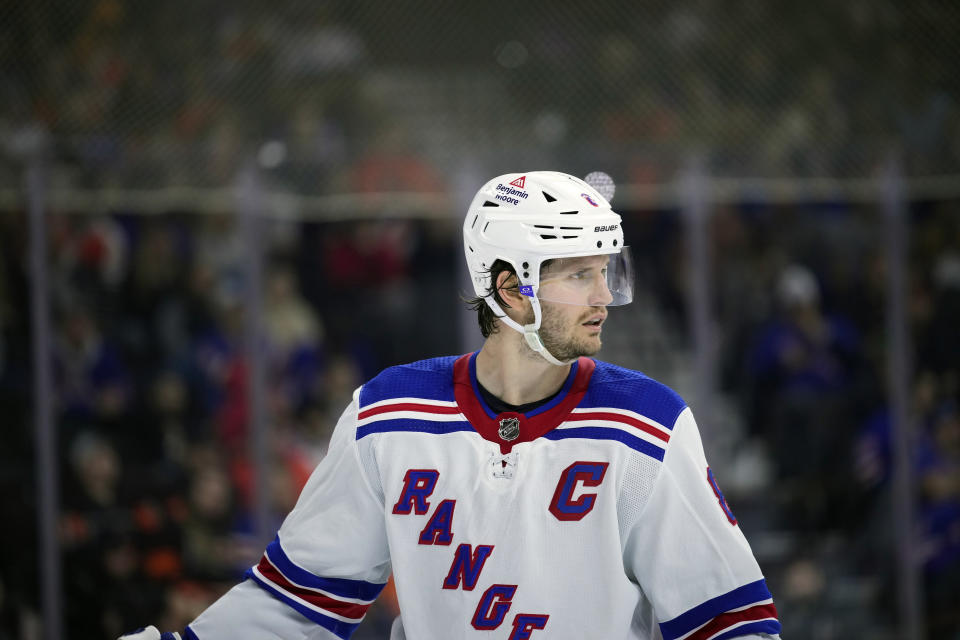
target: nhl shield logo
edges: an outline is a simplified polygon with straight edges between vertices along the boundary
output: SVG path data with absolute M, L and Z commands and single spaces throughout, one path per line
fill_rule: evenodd
M 501 439 L 508 441 L 512 441 L 518 438 L 520 431 L 520 423 L 518 418 L 504 418 L 499 421 L 499 426 L 498 433 Z

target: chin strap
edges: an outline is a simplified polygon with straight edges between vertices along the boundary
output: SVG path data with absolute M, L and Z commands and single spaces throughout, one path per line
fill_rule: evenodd
M 538 333 L 542 319 L 542 313 L 539 301 L 535 296 L 530 298 L 535 317 L 533 324 L 521 325 L 509 317 L 492 297 L 485 298 L 488 305 L 503 323 L 522 334 L 528 346 L 551 364 L 559 366 L 570 365 L 575 360 L 562 361 L 553 356 L 544 345 Z

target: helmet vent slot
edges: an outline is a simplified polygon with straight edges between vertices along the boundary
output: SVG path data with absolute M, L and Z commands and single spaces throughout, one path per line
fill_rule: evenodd
M 483 231 L 485 233 L 490 223 L 491 222 L 487 221 L 484 226 Z
M 479 216 L 479 214 L 476 214 L 471 224 L 471 228 L 474 228 L 476 223 Z
M 559 228 L 562 230 L 571 230 L 582 231 L 584 227 L 569 227 L 563 226 Z
M 540 237 L 545 240 L 552 240 L 557 238 L 557 236 L 553 235 L 549 235 L 541 234 Z
M 544 229 L 551 229 L 551 230 L 555 229 L 555 227 L 550 225 L 534 225 L 535 228 Z
M 576 235 L 575 235 L 565 235 L 564 234 L 563 239 L 575 239 L 580 237 Z
M 565 212 L 560 212 L 560 215 L 575 215 L 579 213 L 579 211 L 563 211 Z
M 547 202 L 555 202 L 557 199 L 546 192 L 542 190 L 542 193 L 545 198 Z
M 488 200 L 484 202 L 483 207 L 496 207 L 500 206 L 496 203 Z

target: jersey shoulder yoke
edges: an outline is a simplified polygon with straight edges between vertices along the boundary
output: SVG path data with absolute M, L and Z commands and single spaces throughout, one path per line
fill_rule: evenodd
M 671 388 L 639 372 L 596 360 L 596 368 L 591 379 L 588 391 L 578 407 L 587 408 L 608 408 L 621 409 L 633 412 L 656 422 L 668 429 L 672 428 L 680 414 L 687 406 L 682 397 Z
M 423 360 L 407 364 L 388 367 L 362 386 L 359 400 L 361 409 L 375 403 L 396 399 L 405 398 L 440 401 L 454 401 L 453 374 L 453 365 L 458 356 L 448 356 Z

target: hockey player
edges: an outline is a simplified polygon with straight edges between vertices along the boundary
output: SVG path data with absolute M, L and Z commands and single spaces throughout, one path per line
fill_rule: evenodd
M 348 639 L 392 573 L 402 614 L 394 624 L 392 639 L 675 639 L 777 638 L 780 628 L 772 599 L 755 559 L 708 466 L 691 410 L 676 393 L 642 374 L 596 360 L 608 307 L 631 302 L 633 283 L 629 249 L 623 246 L 621 219 L 599 192 L 575 177 L 552 171 L 495 177 L 478 191 L 464 220 L 464 250 L 477 297 L 474 301 L 485 342 L 480 352 L 391 367 L 359 388 L 337 424 L 328 452 L 262 558 L 247 577 L 188 626 L 184 637 L 205 640 L 284 638 Z M 127 638 L 158 639 L 161 634 L 152 627 Z

